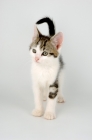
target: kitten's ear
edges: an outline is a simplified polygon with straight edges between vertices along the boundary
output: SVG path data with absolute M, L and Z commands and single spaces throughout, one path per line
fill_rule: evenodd
M 34 34 L 32 40 L 33 42 L 38 36 L 39 38 L 40 33 L 35 24 L 34 29 Z
M 58 33 L 51 38 L 51 41 L 53 44 L 57 49 L 58 50 L 59 50 L 62 44 L 63 40 L 63 34 L 64 33 L 60 32 Z

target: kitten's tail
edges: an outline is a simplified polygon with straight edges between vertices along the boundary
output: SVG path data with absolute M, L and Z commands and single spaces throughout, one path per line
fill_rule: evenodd
M 49 35 L 51 36 L 55 35 L 55 26 L 53 20 L 52 20 L 48 17 L 44 17 L 46 18 L 43 18 L 36 22 L 36 24 L 41 24 L 45 22 L 48 24 L 49 30 Z

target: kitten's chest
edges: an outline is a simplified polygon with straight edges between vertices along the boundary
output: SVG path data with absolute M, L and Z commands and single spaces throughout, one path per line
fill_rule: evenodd
M 39 67 L 33 67 L 32 72 L 33 79 L 41 84 L 45 85 L 46 83 L 50 83 L 49 84 L 55 81 L 55 79 L 57 75 L 57 68 L 53 67 L 49 68 Z

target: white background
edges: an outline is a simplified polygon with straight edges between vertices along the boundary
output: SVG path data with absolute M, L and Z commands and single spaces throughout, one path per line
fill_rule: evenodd
M 92 1 L 90 0 L 32 0 L 0 0 L 0 140 L 47 140 L 51 139 L 56 140 L 92 140 Z M 29 47 L 33 33 L 33 29 L 35 21 L 45 16 L 50 16 L 55 22 L 57 32 L 62 31 L 64 35 L 64 40 L 62 50 L 62 54 L 65 64 L 65 83 L 63 88 L 63 92 L 66 102 L 66 103 L 57 105 L 57 116 L 56 120 L 48 121 L 43 118 L 44 117 L 38 118 L 31 116 L 31 112 L 34 106 L 32 89 L 31 82 L 31 78 L 30 74 L 31 64 L 29 52 Z

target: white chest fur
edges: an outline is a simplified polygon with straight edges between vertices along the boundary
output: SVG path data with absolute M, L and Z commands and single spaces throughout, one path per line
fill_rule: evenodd
M 56 80 L 57 72 L 58 74 L 59 65 L 58 64 L 51 67 L 46 67 L 35 64 L 33 64 L 31 70 L 33 83 L 34 81 L 36 84 L 36 82 L 44 86 L 47 84 L 50 84 L 48 85 L 52 84 L 54 84 L 52 83 Z

